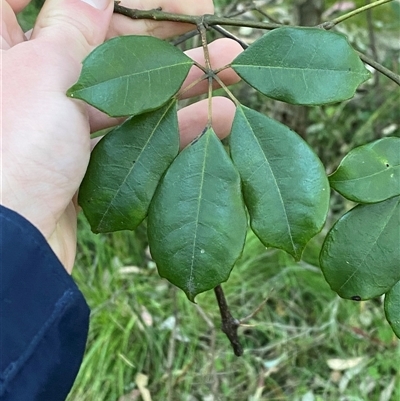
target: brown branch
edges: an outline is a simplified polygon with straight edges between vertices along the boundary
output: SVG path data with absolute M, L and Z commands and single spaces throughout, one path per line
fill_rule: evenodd
M 398 85 L 400 86 L 400 75 L 397 74 L 382 65 L 371 58 L 358 51 L 357 52 L 361 60 L 365 63 L 371 66 L 378 71 L 390 79 Z
M 203 23 L 206 26 L 222 25 L 237 26 L 243 26 L 268 30 L 275 29 L 284 26 L 280 24 L 260 22 L 256 21 L 251 21 L 215 16 L 217 15 L 208 14 L 197 16 L 178 14 L 165 12 L 159 9 L 145 10 L 132 9 L 122 6 L 118 2 L 114 2 L 114 13 L 121 14 L 132 19 L 145 19 L 157 21 L 167 21 L 189 23 L 198 26 Z
M 114 2 L 114 12 L 128 17 L 132 19 L 147 19 L 157 21 L 168 21 L 188 23 L 198 26 L 202 24 L 206 26 L 224 25 L 237 26 L 243 26 L 269 30 L 275 29 L 286 25 L 279 24 L 228 18 L 209 14 L 198 16 L 183 15 L 165 12 L 159 9 L 149 10 L 144 10 L 130 9 L 120 5 L 118 1 Z M 360 58 L 365 62 L 386 76 L 400 86 L 400 75 L 393 72 L 374 60 L 363 54 L 359 53 Z M 336 24 L 353 15 L 357 14 L 355 11 L 336 19 L 319 25 L 317 27 L 327 30 L 333 28 Z M 361 7 L 358 12 L 383 4 L 392 0 L 379 0 L 366 7 Z M 231 38 L 235 35 L 230 35 Z M 224 34 L 222 30 L 219 31 Z
M 219 284 L 214 290 L 217 300 L 220 311 L 222 322 L 222 330 L 228 338 L 232 346 L 235 355 L 239 356 L 243 355 L 243 348 L 239 340 L 237 331 L 240 325 L 239 320 L 235 319 L 230 313 L 222 287 Z

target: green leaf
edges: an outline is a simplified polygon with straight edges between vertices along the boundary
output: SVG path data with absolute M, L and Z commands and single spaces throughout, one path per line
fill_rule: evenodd
M 366 145 L 356 148 L 346 155 L 335 172 L 329 178 L 330 183 L 332 188 L 348 199 L 361 203 L 375 203 L 400 195 L 400 138 L 390 137 L 381 139 Z
M 270 31 L 250 46 L 233 61 L 231 66 L 240 76 L 244 80 L 266 96 L 292 104 L 317 105 L 341 101 L 351 98 L 354 94 L 357 87 L 369 78 L 370 74 L 348 42 L 344 35 L 315 28 L 303 28 L 284 27 Z
M 200 293 L 213 288 L 227 280 L 231 271 L 243 248 L 246 234 L 247 220 L 240 187 L 240 178 L 224 148 L 211 127 L 197 140 L 184 149 L 174 161 L 163 178 L 150 206 L 148 220 L 148 234 L 151 253 L 157 265 L 159 274 L 183 290 L 191 301 Z
M 230 138 L 231 157 L 241 176 L 245 201 L 250 214 L 252 228 L 255 233 L 265 245 L 283 249 L 292 255 L 299 260 L 303 250 L 308 241 L 323 228 L 329 205 L 329 184 L 322 164 L 316 155 L 301 137 L 287 127 L 268 117 L 241 105 L 236 112 Z
M 179 137 L 176 106 L 175 102 L 171 102 L 160 109 L 131 118 L 108 134 L 97 144 L 92 153 L 88 169 L 80 188 L 79 195 L 79 203 L 89 221 L 94 232 L 108 232 L 127 229 L 132 230 L 136 228 L 146 216 L 150 202 L 162 176 L 179 151 Z
M 390 289 L 400 278 L 400 197 L 394 197 L 383 202 L 369 205 L 358 205 L 340 218 L 332 228 L 326 237 L 320 255 L 320 262 L 323 273 L 331 288 L 344 298 L 356 300 L 363 300 L 382 295 Z
M 384 303 L 385 313 L 387 319 L 397 337 L 400 338 L 400 281 L 398 281 L 386 294 Z
M 111 39 L 95 49 L 83 62 L 83 67 L 78 82 L 68 90 L 67 95 L 74 98 L 81 99 L 111 116 L 120 116 L 135 115 L 158 108 L 164 104 L 177 93 L 194 62 L 178 49 L 166 42 L 150 36 L 135 36 L 118 37 Z

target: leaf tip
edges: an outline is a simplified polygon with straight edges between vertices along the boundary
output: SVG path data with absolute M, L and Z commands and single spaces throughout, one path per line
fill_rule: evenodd
M 299 262 L 301 259 L 305 246 L 300 246 L 296 245 L 291 248 L 293 249 L 283 249 L 288 253 L 294 258 L 296 262 Z
M 196 295 L 197 297 L 197 293 L 194 293 L 189 291 L 183 290 L 184 291 L 186 295 L 189 300 L 190 301 L 195 304 L 197 304 L 197 302 L 195 300 Z

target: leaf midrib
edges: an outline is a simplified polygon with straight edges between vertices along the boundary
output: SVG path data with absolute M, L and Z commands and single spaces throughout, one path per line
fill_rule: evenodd
M 380 175 L 385 173 L 394 172 L 400 171 L 400 164 L 396 165 L 388 167 L 389 168 L 383 167 L 385 169 L 372 174 L 361 176 L 362 177 L 348 179 L 338 180 L 330 179 L 330 182 L 335 183 L 349 182 L 350 183 L 371 178 L 375 176 Z
M 147 149 L 149 143 L 153 137 L 157 129 L 175 102 L 173 101 L 170 105 L 165 111 L 162 115 L 152 131 L 145 144 L 140 151 L 134 163 L 130 168 L 124 178 L 121 184 L 116 191 L 114 196 L 111 199 L 98 225 L 98 229 L 102 229 L 102 224 L 110 209 L 113 205 L 118 196 L 126 182 L 140 160 L 143 154 Z
M 274 174 L 272 167 L 271 167 L 267 157 L 266 156 L 258 139 L 253 130 L 242 108 L 240 110 L 243 115 L 248 126 L 253 135 L 260 150 L 262 155 L 264 156 L 264 163 L 267 164 L 271 172 L 271 174 L 274 180 L 276 188 L 277 188 L 278 192 L 285 218 L 290 240 L 291 241 L 292 247 L 294 253 L 296 252 L 296 248 L 294 243 L 290 225 L 289 220 L 285 206 L 281 191 Z
M 85 86 L 82 88 L 72 92 L 73 93 L 77 93 L 82 92 L 86 90 L 92 89 L 96 87 L 105 83 L 111 83 L 117 80 L 131 78 L 138 75 L 142 75 L 144 74 L 149 75 L 149 74 L 154 72 L 186 65 L 186 64 L 190 65 L 193 63 L 189 61 L 189 62 L 173 64 L 173 65 L 164 66 L 143 71 L 121 75 L 109 79 L 105 79 L 90 85 Z
M 188 283 L 188 289 L 191 296 L 192 294 L 193 272 L 195 253 L 197 242 L 197 234 L 199 223 L 199 218 L 202 200 L 202 195 L 204 183 L 205 171 L 206 162 L 207 154 L 207 150 L 209 143 L 210 137 L 209 133 L 206 139 L 207 141 L 204 147 L 204 153 L 201 173 L 201 177 L 198 200 L 198 205 L 196 213 L 195 225 L 194 230 L 194 234 L 192 250 L 192 254 L 190 268 Z
M 342 69 L 323 69 L 319 68 L 311 69 L 313 68 L 294 67 L 272 66 L 265 66 L 244 64 L 239 64 L 237 65 L 232 65 L 232 67 L 244 67 L 255 68 L 259 70 L 261 69 L 265 69 L 267 70 L 271 69 L 276 70 L 274 69 L 288 70 L 303 71 L 301 72 L 307 71 L 314 72 L 312 73 L 319 72 L 331 72 L 344 73 L 358 75 L 369 75 L 362 71 L 349 71 L 345 69 L 341 70 Z
M 357 274 L 360 269 L 360 268 L 365 262 L 365 261 L 371 253 L 375 247 L 384 230 L 385 230 L 390 221 L 393 216 L 393 211 L 397 208 L 400 203 L 400 199 L 399 198 L 398 202 L 394 203 L 394 206 L 392 210 L 388 215 L 387 221 L 386 221 L 376 238 L 372 245 L 370 247 L 369 251 L 365 253 L 365 256 L 361 259 L 360 260 L 358 264 L 355 268 L 353 272 L 347 279 L 339 288 L 337 292 L 340 292 L 345 285 Z

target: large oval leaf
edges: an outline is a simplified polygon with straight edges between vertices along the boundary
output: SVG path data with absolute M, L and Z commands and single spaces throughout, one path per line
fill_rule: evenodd
M 252 228 L 255 233 L 265 245 L 283 249 L 293 255 L 296 259 L 300 259 L 303 250 L 308 241 L 323 228 L 329 205 L 329 184 L 322 164 L 316 155 L 301 137 L 287 127 L 272 119 L 251 109 L 242 106 L 237 108 L 230 138 L 230 147 L 232 159 L 242 178 L 245 202 L 250 214 Z
M 246 82 L 265 95 L 291 104 L 317 105 L 341 101 L 351 98 L 360 84 L 369 78 L 370 74 L 348 42 L 344 35 L 315 28 L 303 28 L 283 27 L 268 32 L 239 55 L 232 63 L 232 67 Z
M 385 313 L 387 319 L 397 337 L 400 338 L 400 281 L 398 281 L 386 294 L 384 303 Z
M 239 175 L 219 140 L 212 129 L 208 129 L 200 138 L 184 149 L 174 161 L 163 178 L 150 206 L 148 220 L 148 234 L 151 253 L 157 265 L 159 273 L 184 291 L 192 302 L 197 294 L 213 288 L 228 279 L 231 270 L 242 251 L 246 234 L 247 220 L 241 193 Z
M 366 145 L 356 148 L 346 155 L 335 172 L 329 178 L 332 189 L 333 188 L 345 197 L 359 203 L 374 203 L 382 201 L 395 196 L 400 195 L 400 138 L 391 137 L 381 139 Z
M 175 101 L 169 104 L 155 111 L 131 118 L 104 137 L 93 150 L 88 169 L 80 188 L 79 195 L 79 203 L 89 221 L 94 232 L 108 232 L 127 229 L 134 230 L 146 217 L 149 205 L 161 177 L 178 153 L 179 149 L 179 137 L 176 106 Z
M 193 62 L 181 51 L 165 41 L 149 36 L 135 36 L 118 37 L 111 39 L 95 49 L 83 62 L 83 67 L 78 82 L 69 89 L 67 93 L 70 97 L 81 99 L 111 116 L 123 116 L 134 115 L 158 108 L 168 101 L 180 88 Z
M 395 197 L 380 203 L 357 206 L 336 222 L 325 239 L 320 256 L 320 264 L 325 277 L 331 288 L 344 298 L 359 300 L 369 299 L 384 294 L 400 279 L 400 197 Z

